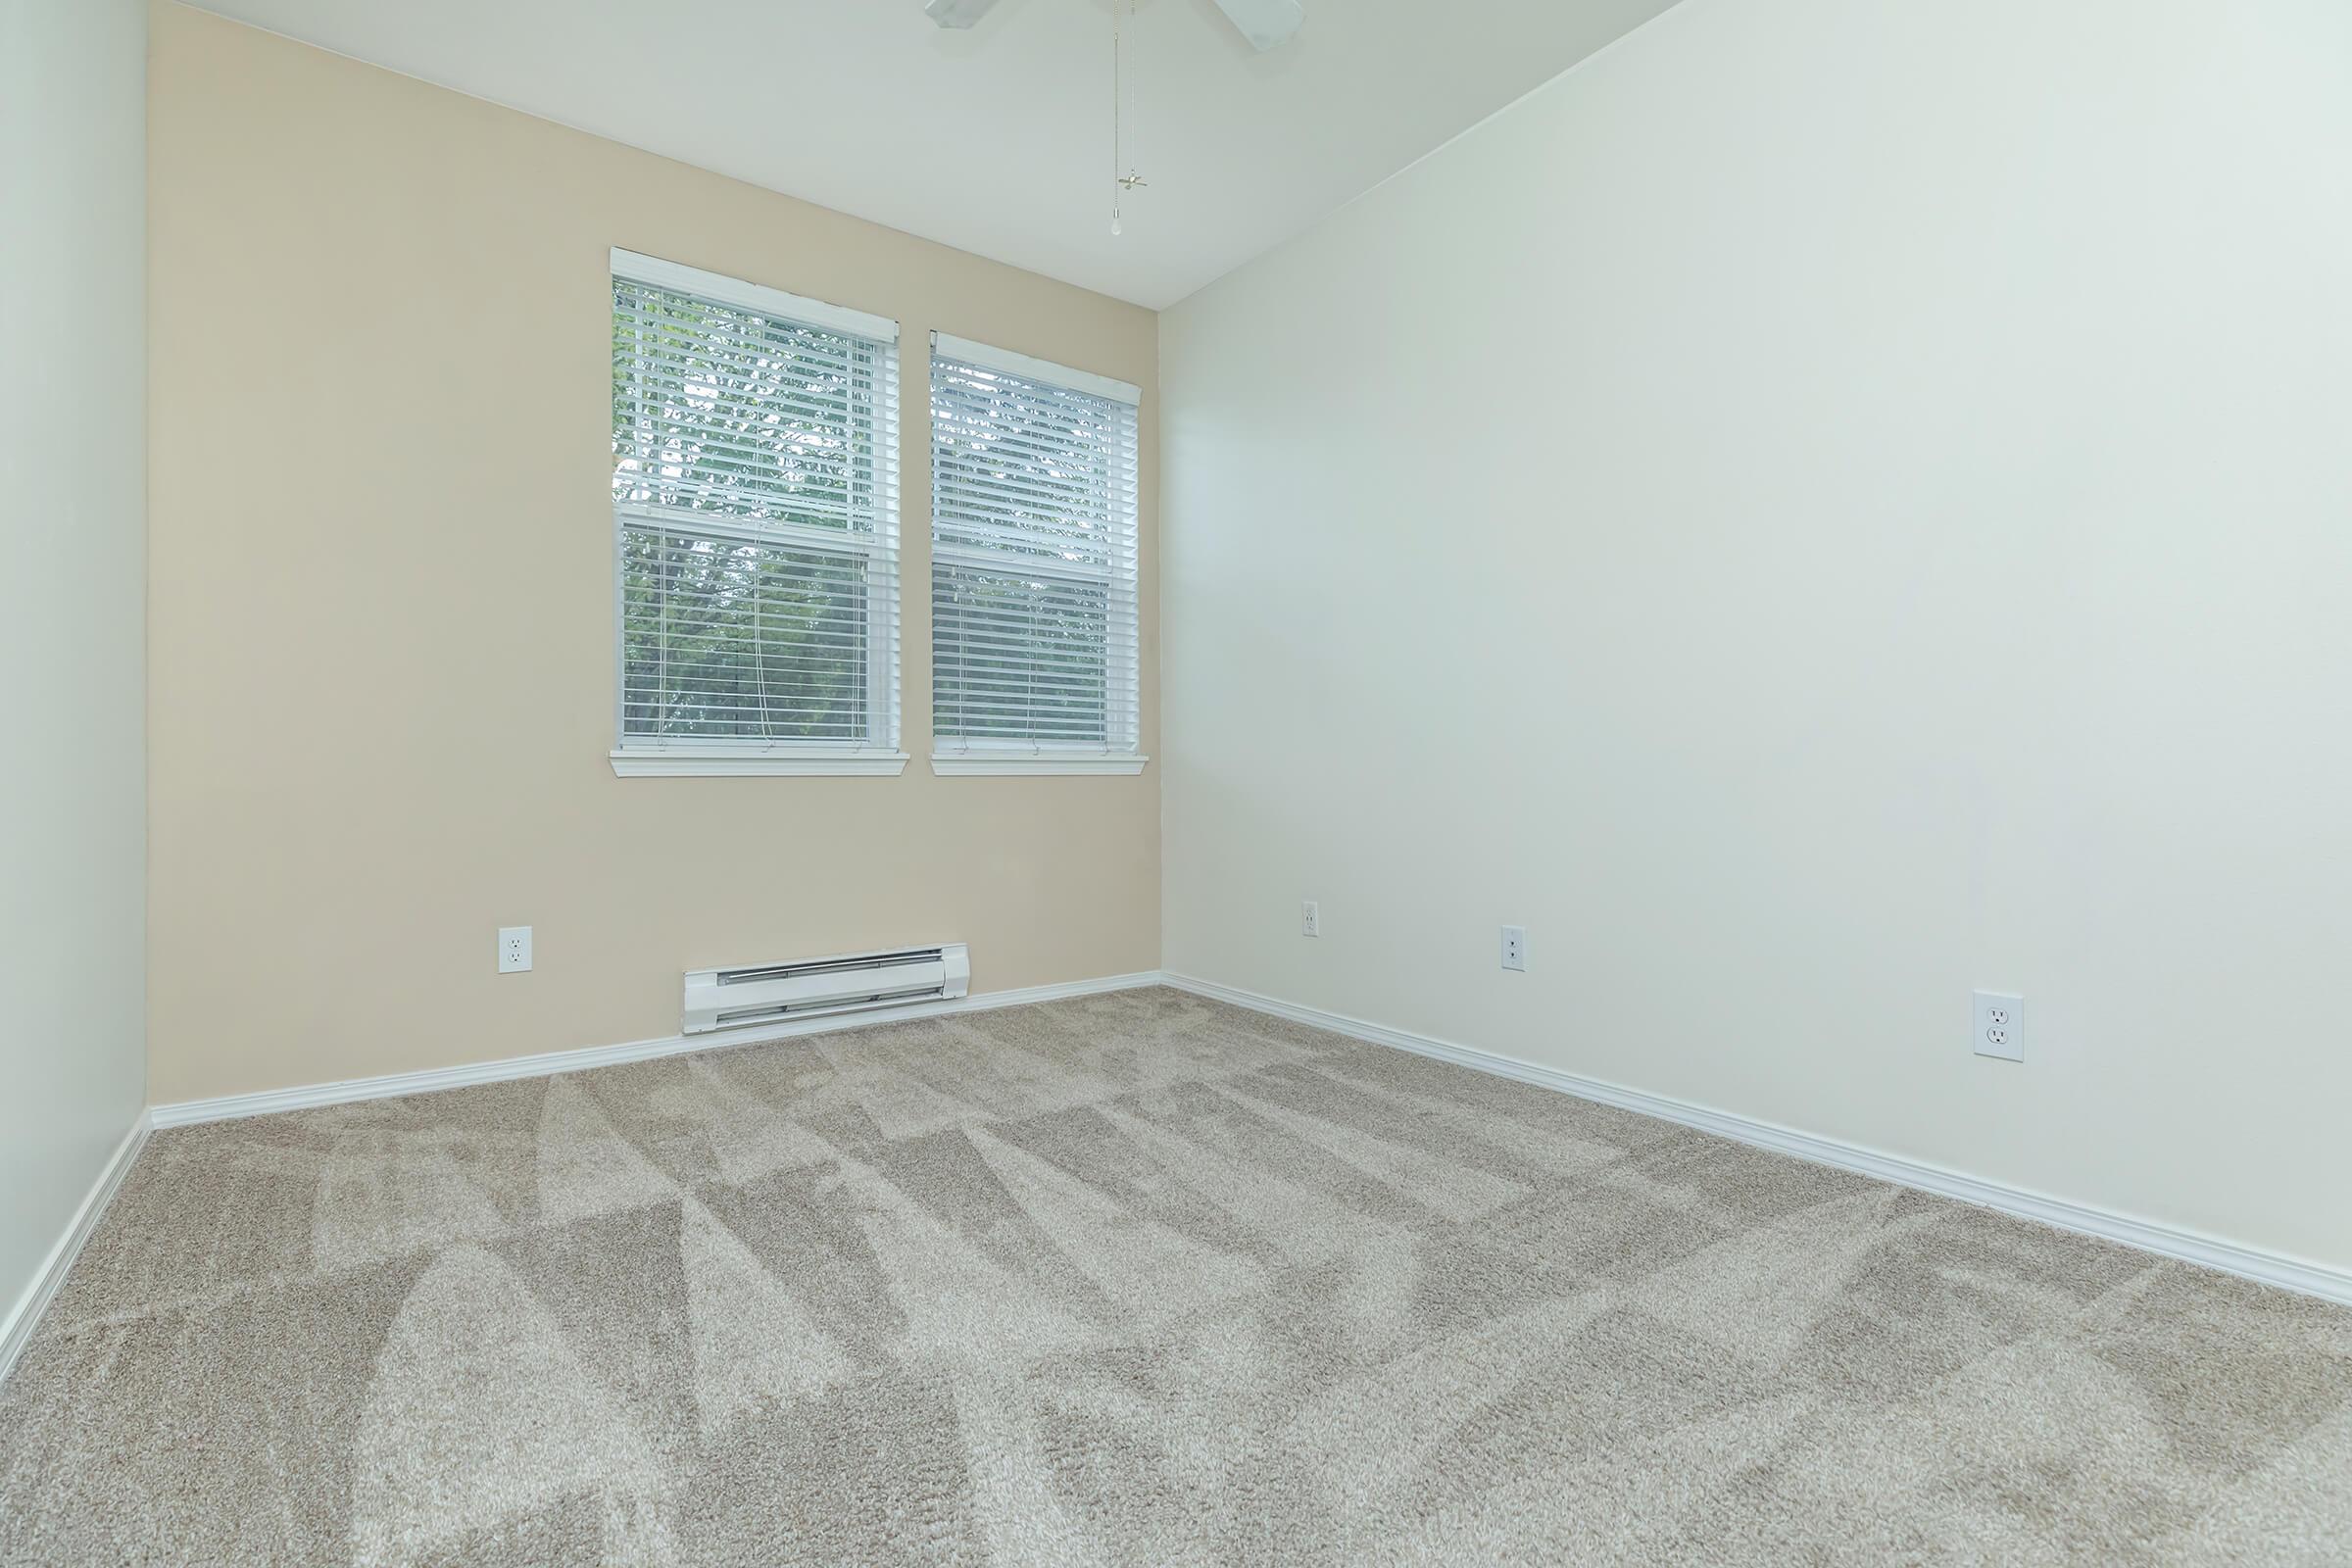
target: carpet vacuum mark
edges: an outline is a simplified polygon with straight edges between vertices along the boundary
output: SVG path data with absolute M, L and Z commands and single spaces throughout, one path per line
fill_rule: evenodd
M 2340 1563 L 2352 1561 L 2352 1312 L 1542 1091 L 1156 988 L 156 1134 L 0 1394 L 0 1563 L 292 1564 L 1406 1563 Z

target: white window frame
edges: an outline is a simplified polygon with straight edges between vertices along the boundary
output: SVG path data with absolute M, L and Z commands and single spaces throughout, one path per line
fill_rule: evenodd
M 900 597 L 903 592 L 899 495 L 897 320 L 613 247 L 610 271 L 615 277 L 888 345 L 892 374 L 878 417 L 885 440 L 877 445 L 877 490 L 883 501 L 874 531 L 863 534 L 784 522 L 739 523 L 718 515 L 615 500 L 613 504 L 614 744 L 609 761 L 617 776 L 896 776 L 910 759 L 900 747 Z M 667 739 L 627 733 L 624 540 L 631 524 L 788 548 L 798 546 L 835 556 L 863 555 L 867 565 L 867 698 L 875 729 L 862 742 L 700 738 Z
M 1142 753 L 1141 511 L 1139 478 L 1137 515 L 1128 520 L 1135 533 L 1135 572 L 1129 578 L 1116 568 L 1062 562 L 1042 564 L 1037 559 L 939 540 L 935 516 L 931 540 L 934 575 L 941 563 L 996 572 L 1008 570 L 1104 586 L 1114 615 L 1127 617 L 1134 655 L 1124 701 L 1131 733 L 1123 744 L 1102 745 L 941 736 L 934 732 L 931 763 L 938 776 L 1068 775 L 1137 775 L 1151 760 Z M 1127 405 L 1140 420 L 1141 389 L 1133 384 L 938 331 L 931 333 L 932 356 Z M 935 367 L 926 377 L 925 411 L 928 418 Z

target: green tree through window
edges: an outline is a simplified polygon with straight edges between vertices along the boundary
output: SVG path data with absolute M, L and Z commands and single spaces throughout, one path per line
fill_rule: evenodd
M 622 738 L 769 743 L 888 741 L 877 663 L 877 594 L 887 573 L 876 553 L 896 545 L 885 514 L 895 347 L 615 273 L 613 280 L 612 485 L 618 531 L 621 628 L 620 723 Z

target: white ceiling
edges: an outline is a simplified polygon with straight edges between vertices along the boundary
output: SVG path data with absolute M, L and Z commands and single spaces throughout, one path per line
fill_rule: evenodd
M 914 0 L 202 0 L 207 9 L 449 87 L 1155 309 L 1167 306 L 1292 234 L 1670 5 L 1674 0 L 1304 0 L 1307 22 L 1293 42 L 1264 56 L 1251 52 L 1209 0 L 1141 0 L 1135 34 L 1140 85 L 1138 166 L 1151 187 L 1129 199 L 1123 236 L 1109 234 L 1111 0 L 1002 0 L 972 31 L 939 30 Z

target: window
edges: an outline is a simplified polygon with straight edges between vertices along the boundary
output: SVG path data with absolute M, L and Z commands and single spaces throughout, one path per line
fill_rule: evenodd
M 934 768 L 940 772 L 1140 772 L 1147 760 L 1138 755 L 1138 390 L 1132 386 L 936 333 L 932 357 Z
M 618 742 L 612 760 L 618 773 L 899 773 L 906 759 L 898 753 L 897 329 L 895 322 L 617 250 L 612 254 L 612 482 L 618 575 Z

